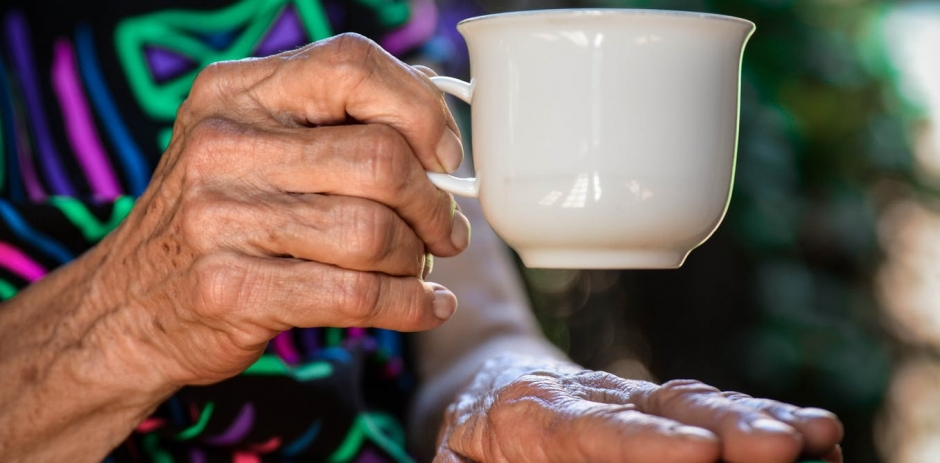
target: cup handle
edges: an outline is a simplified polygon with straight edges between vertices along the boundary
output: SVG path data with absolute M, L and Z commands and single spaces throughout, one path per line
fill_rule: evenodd
M 476 178 L 462 178 L 447 174 L 427 172 L 427 174 L 431 182 L 439 188 L 453 194 L 473 198 L 478 198 L 479 185 Z M 469 104 L 471 103 L 472 88 L 470 84 L 461 80 L 449 77 L 439 76 L 431 77 L 431 81 L 442 91 L 453 95 Z

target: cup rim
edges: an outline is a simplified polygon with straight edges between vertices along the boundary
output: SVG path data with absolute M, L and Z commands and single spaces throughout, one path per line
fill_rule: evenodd
M 507 20 L 528 19 L 533 17 L 560 16 L 566 15 L 595 17 L 606 16 L 651 16 L 664 18 L 702 19 L 732 22 L 741 25 L 749 26 L 752 30 L 756 28 L 755 23 L 749 20 L 733 16 L 711 13 L 673 10 L 620 8 L 563 8 L 557 9 L 529 10 L 490 14 L 464 19 L 457 24 L 458 27 L 474 23 Z

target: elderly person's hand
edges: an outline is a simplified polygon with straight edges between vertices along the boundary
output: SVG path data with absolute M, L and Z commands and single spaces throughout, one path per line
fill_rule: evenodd
M 0 395 L 0 452 L 12 461 L 72 460 L 77 455 L 99 460 L 180 386 L 212 383 L 240 373 L 261 355 L 269 339 L 291 327 L 378 327 L 408 332 L 440 326 L 456 310 L 456 297 L 441 285 L 425 282 L 432 255 L 454 256 L 469 244 L 469 224 L 450 195 L 432 186 L 425 171 L 450 172 L 460 164 L 462 152 L 456 126 L 442 96 L 423 70 L 406 66 L 360 35 L 343 35 L 269 58 L 212 64 L 200 73 L 178 115 L 170 143 L 148 187 L 122 225 L 83 256 L 21 292 L 0 310 L 0 372 L 7 382 Z
M 841 463 L 841 452 L 838 446 L 842 436 L 842 425 L 833 414 L 819 409 L 804 409 L 770 400 L 752 398 L 743 394 L 723 392 L 696 381 L 673 381 L 660 386 L 644 381 L 626 380 L 610 374 L 583 370 L 569 364 L 505 355 L 486 363 L 474 380 L 447 410 L 438 441 L 436 463 L 479 462 L 557 462 L 706 463 L 720 461 L 732 463 L 791 463 L 800 455 Z
M 445 287 L 421 281 L 431 266 L 429 254 L 451 257 L 468 245 L 469 227 L 450 195 L 437 189 L 426 179 L 425 170 L 448 171 L 459 165 L 462 154 L 454 122 L 441 96 L 423 72 L 400 63 L 367 39 L 353 35 L 344 35 L 268 59 L 215 63 L 200 73 L 178 115 L 173 138 L 149 187 L 126 222 L 103 244 L 110 252 L 94 276 L 107 306 L 121 309 L 120 316 L 165 381 L 186 384 L 214 382 L 239 373 L 260 355 L 268 339 L 290 327 L 379 327 L 404 331 L 424 330 L 438 326 L 453 312 L 457 300 Z

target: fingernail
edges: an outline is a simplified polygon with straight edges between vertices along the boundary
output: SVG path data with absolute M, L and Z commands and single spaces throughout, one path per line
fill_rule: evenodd
M 680 437 L 688 439 L 713 442 L 717 441 L 717 436 L 711 432 L 705 429 L 692 426 L 678 426 L 672 429 L 673 432 Z
M 777 420 L 769 419 L 763 418 L 765 419 L 758 419 L 749 423 L 749 426 L 752 430 L 764 433 L 771 433 L 782 434 L 780 433 L 792 434 L 796 431 L 793 428 Z
M 804 419 L 817 419 L 824 418 L 837 419 L 836 415 L 826 410 L 817 408 L 802 408 L 793 413 L 797 417 Z
M 445 128 L 436 148 L 436 154 L 442 166 L 447 173 L 452 173 L 456 171 L 462 162 L 463 156 L 463 149 L 459 137 L 449 128 Z
M 442 320 L 447 320 L 455 313 L 457 306 L 457 297 L 450 291 L 442 286 L 434 290 L 434 312 L 435 316 Z
M 463 213 L 455 210 L 454 215 L 454 219 L 451 237 L 452 243 L 457 249 L 461 250 L 466 249 L 470 242 L 471 230 L 469 221 Z

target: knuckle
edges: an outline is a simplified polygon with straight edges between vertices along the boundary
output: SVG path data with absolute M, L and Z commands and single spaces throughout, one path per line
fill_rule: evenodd
M 393 244 L 394 228 L 396 224 L 394 213 L 390 210 L 377 204 L 364 201 L 355 201 L 359 204 L 352 204 L 340 208 L 342 216 L 338 222 L 346 224 L 345 228 L 349 231 L 344 240 L 346 254 L 360 260 L 359 264 L 371 267 L 387 258 L 393 250 Z
M 211 210 L 206 200 L 197 198 L 185 203 L 179 210 L 179 230 L 182 236 L 182 240 L 191 243 L 194 248 L 201 250 L 205 250 L 206 228 L 206 221 L 210 215 Z
M 332 69 L 342 75 L 353 79 L 356 83 L 360 82 L 371 73 L 374 66 L 373 60 L 378 50 L 378 45 L 371 40 L 359 34 L 353 33 L 343 33 L 325 41 L 322 50 L 324 58 Z
M 584 384 L 590 384 L 597 387 L 615 389 L 623 385 L 623 379 L 616 375 L 608 372 L 603 371 L 585 370 L 576 375 L 571 379 Z
M 546 378 L 532 375 L 524 375 L 507 384 L 498 391 L 492 406 L 489 411 L 492 422 L 510 422 L 521 416 L 538 416 L 542 414 L 548 409 L 555 409 L 559 404 L 557 398 L 552 392 L 552 385 L 548 384 Z
M 187 100 L 192 102 L 194 107 L 199 107 L 207 104 L 214 105 L 225 87 L 229 78 L 236 70 L 237 62 L 231 61 L 220 61 L 209 64 L 199 72 L 194 80 Z
M 675 379 L 667 382 L 661 385 L 661 389 L 670 389 L 679 390 L 688 393 L 717 392 L 719 390 L 700 381 L 689 379 Z
M 376 43 L 368 38 L 360 34 L 351 32 L 347 32 L 338 35 L 330 41 L 331 51 L 337 54 L 339 59 L 356 62 L 360 62 L 364 61 L 374 52 L 377 47 Z
M 267 304 L 272 294 L 279 290 L 277 280 L 266 274 L 257 266 L 240 259 L 236 254 L 228 253 L 203 257 L 194 262 L 192 269 L 196 302 L 193 307 L 196 315 L 201 317 L 201 321 L 226 334 L 235 346 L 246 350 L 256 349 L 273 335 L 265 329 L 230 329 L 235 325 L 246 326 L 244 322 L 249 322 L 256 317 L 260 306 Z
M 743 401 L 753 399 L 753 397 L 744 393 L 736 391 L 725 391 L 721 394 L 726 398 L 733 401 Z
M 373 273 L 353 271 L 344 271 L 340 277 L 334 296 L 336 298 L 335 303 L 346 317 L 347 325 L 365 327 L 374 318 L 377 312 L 381 291 L 381 278 Z
M 202 189 L 184 191 L 185 200 L 178 210 L 178 225 L 182 241 L 188 243 L 199 252 L 209 252 L 212 245 L 217 240 L 225 240 L 225 230 L 232 230 L 236 220 L 236 205 L 222 198 L 218 194 Z
M 394 248 L 396 244 L 393 238 L 396 233 L 394 230 L 397 224 L 393 213 L 389 210 L 384 208 L 378 207 L 372 217 L 372 225 L 364 224 L 359 225 L 364 229 L 361 235 L 364 239 L 361 244 L 363 254 L 368 264 L 377 264 L 386 260 L 392 255 Z
M 681 379 L 669 381 L 663 384 L 655 390 L 652 397 L 655 410 L 661 411 L 673 408 L 676 404 L 681 403 L 691 395 L 696 395 L 718 393 L 719 391 L 715 388 L 698 381 Z
M 362 172 L 368 177 L 363 180 L 376 185 L 381 185 L 388 190 L 388 194 L 398 194 L 404 191 L 409 182 L 411 166 L 407 157 L 402 155 L 409 149 L 402 135 L 393 128 L 383 125 L 375 125 L 368 130 L 367 135 L 361 141 L 364 145 L 361 150 L 364 155 Z
M 540 398 L 547 396 L 548 392 L 558 387 L 556 379 L 551 377 L 540 374 L 525 374 L 509 382 L 499 393 L 499 398 L 508 403 L 513 403 L 521 400 L 525 403 L 525 399 Z
M 242 138 L 241 131 L 236 127 L 234 122 L 220 117 L 208 117 L 197 122 L 191 127 L 187 139 L 186 155 L 189 161 L 187 165 L 193 175 L 204 173 L 210 175 L 217 172 L 216 166 L 223 162 L 231 162 L 232 154 Z
M 196 306 L 204 311 L 204 315 L 215 316 L 225 316 L 226 312 L 242 305 L 251 287 L 249 273 L 245 268 L 227 256 L 215 256 L 197 259 L 192 268 L 195 290 Z

